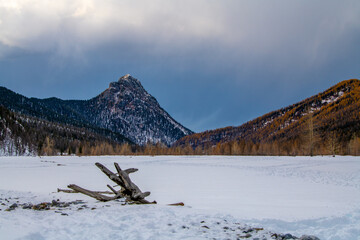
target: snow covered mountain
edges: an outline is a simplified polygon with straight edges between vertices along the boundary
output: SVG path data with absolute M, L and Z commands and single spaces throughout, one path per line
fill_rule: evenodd
M 141 145 L 148 143 L 156 143 L 160 142 L 165 144 L 170 145 L 180 138 L 192 133 L 192 131 L 186 128 L 172 118 L 159 104 L 156 99 L 152 96 L 144 89 L 139 81 L 128 74 L 122 77 L 116 82 L 111 82 L 109 88 L 97 96 L 89 100 L 63 100 L 56 98 L 41 99 L 33 98 L 29 98 L 13 92 L 3 87 L 0 87 L 0 104 L 12 111 L 52 122 L 60 123 L 82 128 L 89 129 L 93 132 L 104 134 L 112 138 L 116 136 L 115 142 L 118 140 L 120 134 L 135 143 Z
M 174 120 L 159 104 L 156 99 L 152 96 L 144 89 L 139 80 L 127 74 L 119 79 L 118 82 L 114 82 L 110 83 L 109 88 L 99 95 L 86 103 L 85 113 L 94 125 L 114 131 L 122 134 L 138 144 L 143 145 L 148 142 L 153 143 L 161 142 L 169 145 L 182 137 L 192 133 L 191 131 Z

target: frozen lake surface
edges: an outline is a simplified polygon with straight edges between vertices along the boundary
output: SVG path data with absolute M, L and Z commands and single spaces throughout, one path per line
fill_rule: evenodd
M 64 157 L 0 157 L 0 197 L 5 205 L 0 205 L 0 235 L 8 239 L 203 239 L 211 238 L 222 239 L 235 239 L 240 236 L 222 230 L 223 222 L 235 227 L 240 224 L 247 224 L 274 232 L 289 233 L 298 236 L 305 234 L 317 236 L 321 239 L 360 239 L 360 157 L 267 157 L 187 156 L 136 156 Z M 136 206 L 122 206 L 119 202 L 100 203 L 93 199 L 80 194 L 56 193 L 57 188 L 63 188 L 72 183 L 91 190 L 108 190 L 105 184 L 113 184 L 94 164 L 99 161 L 113 171 L 113 162 L 118 162 L 123 169 L 134 167 L 140 170 L 130 175 L 132 179 L 143 191 L 151 191 L 151 195 L 146 199 L 158 201 L 158 205 Z M 65 201 L 82 200 L 91 208 L 80 210 L 76 208 L 63 210 L 68 215 L 62 215 L 53 211 L 35 211 L 18 208 L 9 212 L 5 211 L 8 202 L 31 203 L 50 202 L 54 199 Z M 171 207 L 166 204 L 184 202 L 186 207 Z M 252 234 L 254 238 L 263 236 Z

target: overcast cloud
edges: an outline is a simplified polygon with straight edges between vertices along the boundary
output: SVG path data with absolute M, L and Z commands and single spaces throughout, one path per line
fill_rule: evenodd
M 105 0 L 101 1 L 79 0 L 50 1 L 46 0 L 0 0 L 0 84 L 26 96 L 43 97 L 55 96 L 65 99 L 87 99 L 93 97 L 105 89 L 109 83 L 128 73 L 139 79 L 145 87 L 175 119 L 191 129 L 196 131 L 241 124 L 267 112 L 296 102 L 319 92 L 344 79 L 359 78 L 360 60 L 360 0 L 335 1 L 303 0 L 293 1 L 283 0 L 264 1 L 214 0 L 180 1 L 158 0 Z

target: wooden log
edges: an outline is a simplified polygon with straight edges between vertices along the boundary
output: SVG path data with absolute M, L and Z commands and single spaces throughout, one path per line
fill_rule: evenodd
M 135 199 L 142 199 L 150 195 L 150 192 L 145 192 L 143 193 L 141 192 L 136 194 L 132 197 Z
M 133 192 L 141 192 L 139 188 L 134 188 L 134 184 L 137 187 L 134 183 L 133 185 L 132 182 L 129 177 L 127 173 L 126 172 L 121 170 L 120 165 L 119 167 L 118 163 L 114 163 L 116 169 L 118 173 L 119 177 L 122 181 L 124 184 L 124 188 L 130 191 L 132 196 Z
M 73 193 L 79 193 L 78 191 L 67 189 L 62 189 L 58 188 L 57 191 L 58 192 Z M 93 191 L 93 192 L 101 194 L 114 194 L 113 192 L 107 191 Z
M 129 198 L 129 200 L 145 204 L 155 203 L 154 202 L 150 202 L 144 199 L 146 197 L 150 195 L 150 192 L 146 192 L 144 193 L 140 190 L 138 186 L 132 182 L 128 174 L 137 171 L 137 169 L 132 169 L 132 168 L 124 170 L 121 169 L 118 163 L 114 163 L 114 165 L 117 171 L 117 175 L 100 163 L 96 163 L 96 166 L 103 172 L 113 181 L 122 187 L 121 193 Z
M 98 192 L 93 191 L 82 188 L 74 184 L 67 186 L 73 190 L 72 192 L 79 192 L 96 199 L 100 201 L 108 201 L 124 197 L 126 198 L 126 201 L 137 204 L 156 204 L 156 202 L 150 202 L 144 199 L 149 196 L 151 192 L 142 192 L 138 186 L 131 181 L 129 174 L 139 170 L 135 168 L 130 168 L 123 171 L 118 164 L 114 163 L 115 167 L 117 171 L 117 174 L 113 172 L 100 163 L 96 162 L 95 165 L 107 176 L 114 182 L 121 187 L 121 191 L 117 191 L 109 185 L 106 186 L 112 191 L 107 193 L 115 194 L 115 196 L 110 197 L 102 194 Z M 64 190 L 64 192 L 70 192 L 71 190 Z M 60 189 L 57 190 L 60 191 Z
M 147 192 L 143 193 L 136 184 L 132 182 L 126 170 L 121 170 L 120 166 L 115 161 L 114 165 L 118 173 L 119 177 L 125 184 L 124 188 L 128 189 L 130 192 L 130 199 L 132 199 L 134 201 L 139 201 L 143 204 L 148 204 L 153 203 L 155 202 L 149 202 L 146 200 L 144 198 L 150 195 L 150 192 Z
M 65 189 L 59 189 L 58 187 L 57 192 L 73 193 L 79 193 L 77 191 Z
M 113 196 L 115 197 L 111 197 L 100 194 L 93 191 L 82 188 L 74 184 L 70 184 L 69 186 L 68 184 L 68 188 L 73 189 L 75 191 L 79 192 L 96 199 L 100 201 L 107 201 L 114 200 L 120 198 L 120 196 L 118 195 Z
M 120 194 L 118 193 L 120 192 L 118 192 L 112 187 L 108 184 L 107 187 L 116 195 Z
M 130 198 L 126 198 L 126 202 L 128 202 L 130 204 L 157 204 L 157 202 L 156 201 L 150 202 L 145 199 L 142 199 L 134 200 Z
M 120 176 L 118 176 L 108 169 L 103 165 L 102 164 L 97 162 L 97 163 L 94 164 L 106 175 L 113 181 L 119 185 L 119 186 L 123 187 L 124 185 L 123 181 L 118 177 Z
M 133 173 L 138 171 L 138 169 L 134 168 L 130 168 L 125 170 L 124 171 L 128 174 Z
M 184 203 L 182 202 L 178 202 L 180 203 L 167 204 L 170 206 L 184 206 Z

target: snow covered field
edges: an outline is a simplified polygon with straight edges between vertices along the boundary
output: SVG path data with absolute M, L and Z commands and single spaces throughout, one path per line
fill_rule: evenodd
M 260 233 L 252 233 L 252 239 L 271 236 L 265 232 L 289 233 L 299 237 L 304 234 L 314 235 L 322 239 L 360 239 L 360 157 L 273 157 L 179 156 L 141 156 L 133 157 L 113 156 L 91 157 L 65 157 L 0 157 L 0 202 L 5 205 L 0 205 L 0 239 L 208 239 L 235 239 L 243 233 L 234 229 L 245 229 L 244 224 L 266 229 Z M 58 193 L 56 188 L 63 188 L 72 183 L 93 190 L 108 190 L 105 184 L 113 184 L 93 163 L 100 162 L 114 171 L 113 162 L 118 162 L 123 169 L 132 167 L 139 168 L 138 172 L 131 174 L 132 180 L 144 191 L 151 191 L 151 195 L 146 199 L 158 201 L 158 205 L 131 205 L 123 206 L 118 202 L 102 203 L 81 194 Z M 13 203 L 33 203 L 50 202 L 57 199 L 64 201 L 81 200 L 85 202 L 62 210 L 37 211 L 19 208 L 12 211 L 4 211 Z M 185 202 L 185 207 L 166 205 L 177 202 Z

